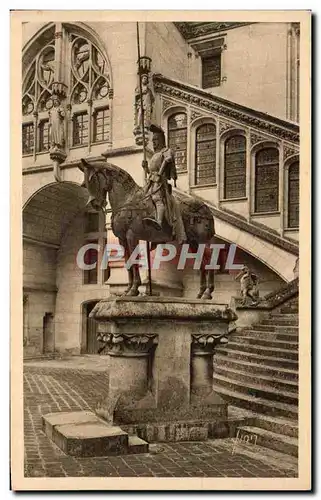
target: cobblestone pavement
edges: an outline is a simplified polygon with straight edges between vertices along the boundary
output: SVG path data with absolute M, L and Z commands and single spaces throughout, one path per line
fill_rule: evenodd
M 24 371 L 24 416 L 25 438 L 25 475 L 31 477 L 146 477 L 297 477 L 296 460 L 291 458 L 285 463 L 277 452 L 264 453 L 267 450 L 247 450 L 239 448 L 233 453 L 233 442 L 229 439 L 219 439 L 202 442 L 160 443 L 150 446 L 150 453 L 146 454 L 97 458 L 75 458 L 68 456 L 49 440 L 42 430 L 41 416 L 46 413 L 60 411 L 94 410 L 97 403 L 106 393 L 108 375 L 92 362 L 81 368 L 71 362 L 68 369 L 67 364 L 45 362 L 26 363 Z

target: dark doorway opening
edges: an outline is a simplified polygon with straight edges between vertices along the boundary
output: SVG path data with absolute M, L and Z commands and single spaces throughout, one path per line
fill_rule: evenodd
M 82 350 L 84 353 L 91 354 L 98 354 L 98 350 L 100 346 L 97 340 L 97 322 L 93 319 L 89 317 L 90 312 L 91 312 L 98 301 L 92 301 L 83 305 L 83 314 L 86 332 L 85 339 L 85 344 Z
M 50 312 L 46 312 L 43 318 L 43 354 L 55 352 L 54 351 L 55 344 L 54 339 L 54 317 L 52 313 Z

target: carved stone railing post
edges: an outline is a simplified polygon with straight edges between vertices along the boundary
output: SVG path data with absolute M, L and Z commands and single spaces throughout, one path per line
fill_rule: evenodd
M 216 336 L 209 334 L 193 334 L 192 337 L 191 362 L 191 394 L 197 396 L 204 397 L 211 393 L 213 382 L 213 361 L 214 347 L 216 342 L 215 340 Z

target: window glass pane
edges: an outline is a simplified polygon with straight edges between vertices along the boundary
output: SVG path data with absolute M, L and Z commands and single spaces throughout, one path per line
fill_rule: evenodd
M 246 197 L 246 138 L 240 135 L 237 135 L 230 138 L 225 141 L 224 170 L 224 198 L 227 199 Z
M 99 110 L 95 113 L 94 120 L 94 136 L 93 141 L 96 142 L 105 141 L 109 141 L 110 135 L 110 116 L 108 107 L 103 109 Z
M 272 212 L 278 210 L 279 186 L 279 154 L 277 148 L 265 148 L 256 154 L 255 185 L 255 212 Z
M 73 125 L 73 145 L 87 145 L 88 143 L 88 117 L 87 113 L 81 113 L 74 116 Z
M 221 53 L 217 54 L 207 58 L 202 58 L 202 88 L 209 88 L 213 87 L 220 86 L 221 80 Z
M 86 213 L 85 218 L 86 216 L 85 231 L 87 233 L 94 232 L 98 232 L 99 230 L 99 213 L 92 213 L 88 212 L 90 213 Z
M 288 228 L 295 228 L 299 227 L 299 162 L 294 162 L 289 168 L 289 172 L 288 177 L 289 181 L 288 190 Z
M 34 147 L 34 127 L 33 123 L 28 123 L 30 124 L 24 124 L 22 128 L 22 146 L 23 154 L 29 154 L 33 153 Z
M 175 158 L 175 162 L 177 170 L 186 170 L 187 166 L 186 154 L 187 148 L 187 118 L 186 113 L 178 113 L 169 117 L 168 126 L 168 143 L 174 154 Z
M 87 266 L 88 265 L 96 263 L 96 264 L 95 268 L 89 270 L 85 270 L 83 271 L 84 281 L 83 279 L 84 284 L 95 284 L 99 281 L 97 280 L 98 276 L 98 251 L 95 249 L 88 249 L 84 256 L 84 262 Z M 99 244 L 98 243 L 97 239 L 93 241 L 88 241 L 84 244 L 88 244 L 90 243 L 95 244 Z
M 205 124 L 197 128 L 196 135 L 196 177 L 195 181 L 198 185 L 216 183 L 216 128 L 214 124 Z
M 49 120 L 45 120 L 40 123 L 39 128 L 39 143 L 38 150 L 39 152 L 46 151 L 50 149 L 49 128 Z

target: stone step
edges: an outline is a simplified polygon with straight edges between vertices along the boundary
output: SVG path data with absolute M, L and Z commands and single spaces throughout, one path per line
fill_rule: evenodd
M 271 339 L 270 337 L 266 337 L 252 336 L 246 332 L 242 334 L 234 334 L 229 338 L 233 341 L 240 343 L 244 343 L 266 347 L 272 347 L 287 348 L 291 350 L 298 350 L 298 342 L 290 342 L 286 340 Z
M 275 433 L 298 438 L 298 422 L 294 420 L 291 420 L 280 417 L 271 417 L 267 415 L 258 415 L 255 417 L 254 424 L 256 426 L 265 429 L 269 431 L 275 432 Z
M 298 306 L 285 306 L 280 309 L 280 313 L 285 314 L 290 313 L 294 314 L 298 314 L 299 312 Z
M 250 382 L 245 385 L 238 379 L 234 379 L 231 374 L 227 377 L 215 372 L 213 376 L 214 384 L 222 386 L 229 389 L 233 391 L 242 393 L 259 398 L 263 398 L 267 400 L 282 402 L 283 403 L 297 405 L 298 403 L 298 395 L 293 392 L 286 391 L 282 391 L 279 389 L 275 389 L 265 384 L 260 385 L 256 383 Z
M 284 332 L 286 333 L 280 332 L 282 333 L 276 332 L 271 332 L 259 330 L 251 329 L 243 329 L 242 331 L 242 335 L 245 334 L 249 334 L 249 335 L 261 338 L 275 340 L 281 340 L 298 342 L 299 337 L 298 336 L 298 332 L 294 333 Z M 237 334 L 239 333 L 238 331 Z
M 298 314 L 292 313 L 290 312 L 286 313 L 272 312 L 270 315 L 270 319 L 273 319 L 277 321 L 279 320 L 283 321 L 284 320 L 292 320 L 292 319 L 296 321 L 298 320 Z
M 228 356 L 216 354 L 214 357 L 214 371 L 218 367 L 235 369 L 241 371 L 246 370 L 247 373 L 252 374 L 265 375 L 275 377 L 282 379 L 289 380 L 296 382 L 298 381 L 298 370 L 295 370 L 283 368 L 278 365 L 273 367 L 274 366 L 265 365 L 264 363 L 258 364 L 252 361 L 248 361 L 240 359 L 234 359 Z
M 274 318 L 263 319 L 260 323 L 263 325 L 282 326 L 298 326 L 299 323 L 298 318 L 299 317 L 293 318 L 282 317 L 278 319 Z
M 298 419 L 298 409 L 297 405 L 293 405 L 267 400 L 263 398 L 258 398 L 225 388 L 217 384 L 213 384 L 213 390 L 223 397 L 227 401 L 235 406 L 248 409 L 254 412 L 266 415 L 286 417 L 292 419 Z
M 298 385 L 297 381 L 286 380 L 285 378 L 278 378 L 264 374 L 252 373 L 248 371 L 242 371 L 228 367 L 224 365 L 214 365 L 214 372 L 226 377 L 232 376 L 231 377 L 247 384 L 257 383 L 261 385 L 265 384 L 267 386 L 274 389 L 292 392 L 296 394 L 298 393 Z
M 268 325 L 260 323 L 259 324 L 255 324 L 250 327 L 246 328 L 243 329 L 245 330 L 252 329 L 257 331 L 261 330 L 262 331 L 268 332 L 287 333 L 294 333 L 299 334 L 299 327 L 295 325 L 289 326 L 291 325 Z
M 246 436 L 252 437 L 251 443 L 255 443 L 258 445 L 297 457 L 298 455 L 298 440 L 297 438 L 275 433 L 258 427 L 250 426 L 243 426 L 238 428 L 239 433 L 237 439 L 244 440 Z
M 253 353 L 265 356 L 269 356 L 279 358 L 294 360 L 298 360 L 298 350 L 294 350 L 281 348 L 260 346 L 256 344 L 254 345 L 247 343 L 243 343 L 235 341 L 232 339 L 225 348 L 228 350 L 234 350 Z
M 259 364 L 263 364 L 269 366 L 276 366 L 280 369 L 286 368 L 294 370 L 298 370 L 298 361 L 294 360 L 269 356 L 265 356 L 254 353 L 247 352 L 234 349 L 227 349 L 227 347 L 218 347 L 216 350 L 217 354 L 225 355 L 227 359 L 230 358 L 238 359 Z
M 128 437 L 128 454 L 132 454 L 147 453 L 149 452 L 149 445 L 147 442 L 135 435 L 132 435 Z

